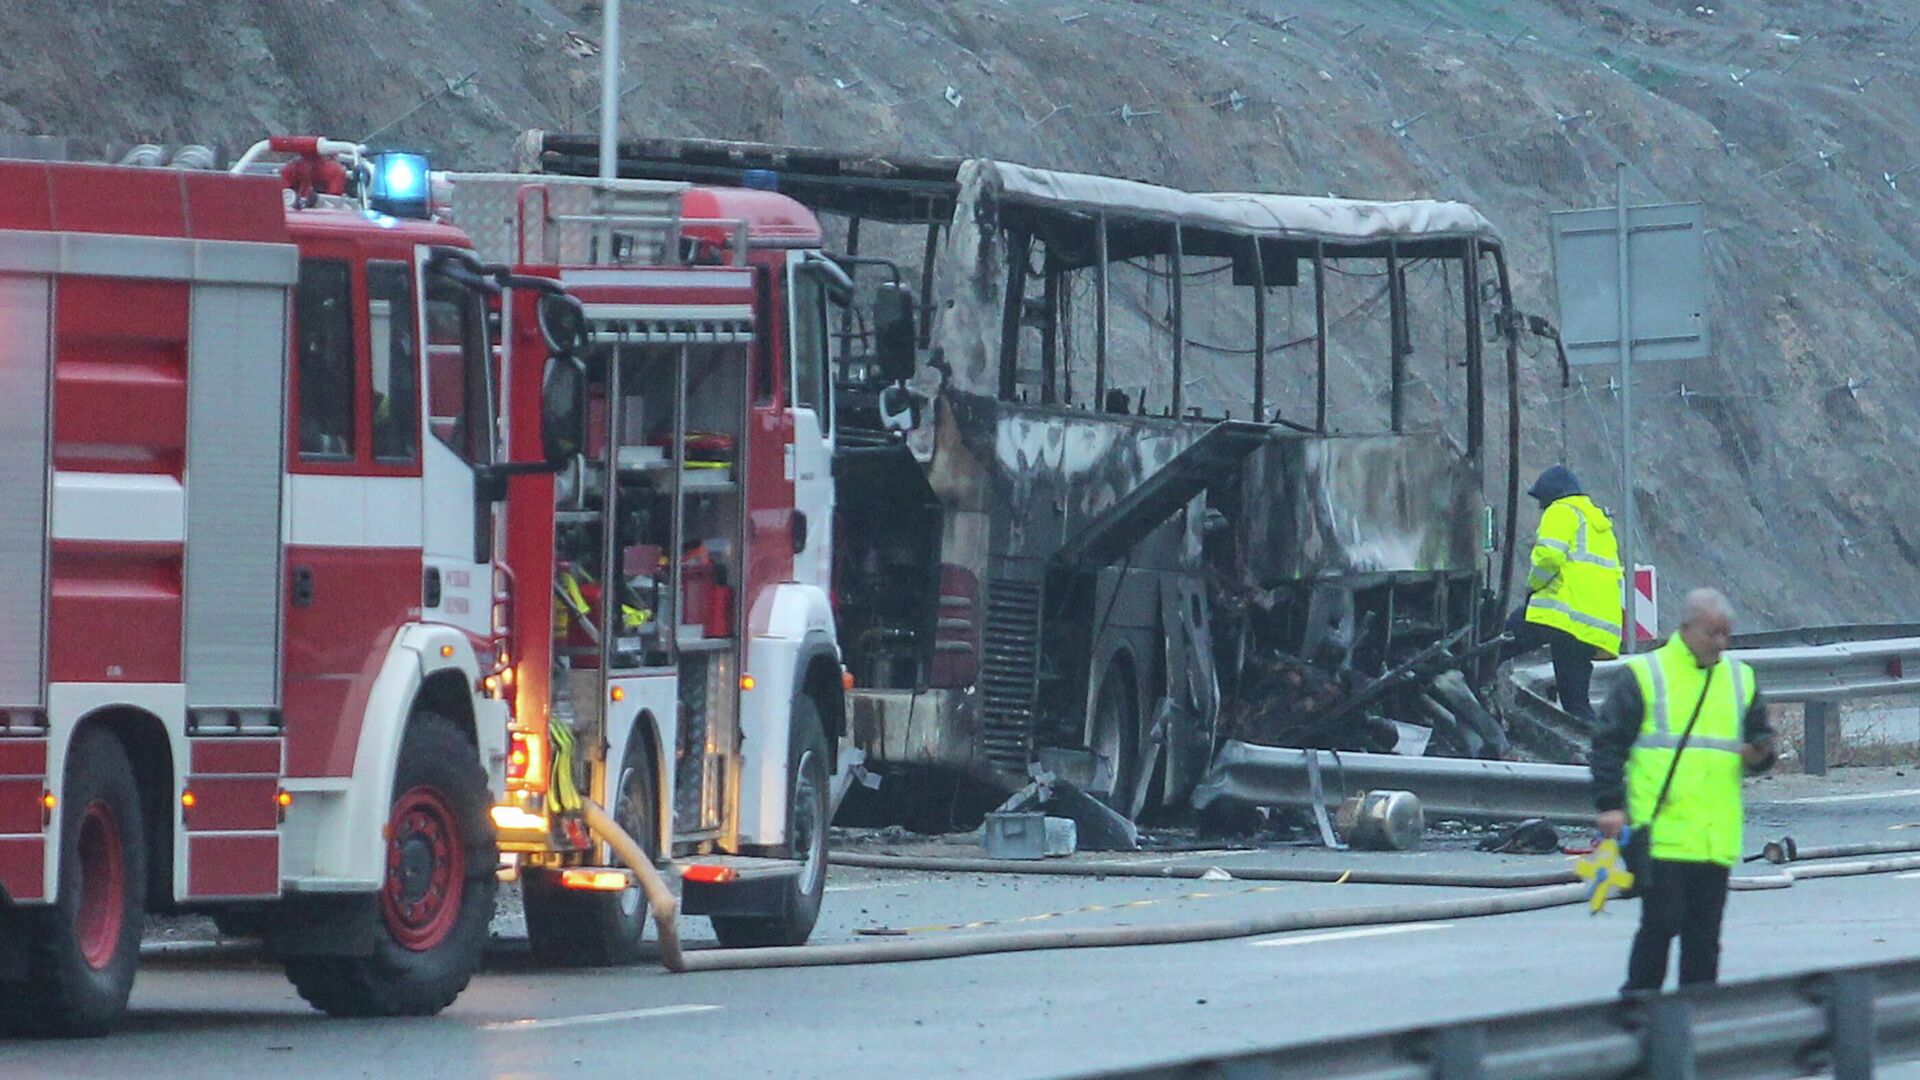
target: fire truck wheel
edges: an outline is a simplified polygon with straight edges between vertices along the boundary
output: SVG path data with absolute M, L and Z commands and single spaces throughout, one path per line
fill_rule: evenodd
M 783 855 L 803 861 L 802 871 L 790 880 L 785 893 L 782 914 L 772 917 L 714 916 L 711 920 L 718 940 L 725 947 L 795 946 L 805 944 L 818 918 L 825 887 L 829 814 L 828 749 L 818 711 L 811 699 L 801 695 L 793 707 L 790 749 L 788 840 Z
M 71 1037 L 103 1034 L 123 1015 L 135 974 L 145 914 L 147 859 L 142 809 L 132 767 L 120 740 L 98 726 L 80 731 L 69 753 L 63 795 L 58 901 L 49 906 L 23 909 L 20 923 L 28 941 L 27 967 L 21 982 L 8 984 L 0 996 L 0 1029 L 12 1034 Z
M 523 898 L 531 952 L 538 963 L 554 966 L 604 967 L 633 964 L 641 960 L 649 913 L 641 888 L 635 887 L 614 894 L 564 889 L 554 871 L 530 870 L 523 874 Z M 628 750 L 613 816 L 649 857 L 659 860 L 657 782 L 651 753 L 637 744 Z
M 286 972 L 300 995 L 318 1009 L 335 1016 L 432 1015 L 445 1008 L 463 991 L 480 962 L 495 904 L 497 853 L 489 812 L 489 791 L 473 745 L 451 722 L 432 712 L 418 711 L 410 721 L 397 765 L 391 813 L 386 828 L 386 877 L 376 901 L 383 934 L 370 955 L 288 957 Z

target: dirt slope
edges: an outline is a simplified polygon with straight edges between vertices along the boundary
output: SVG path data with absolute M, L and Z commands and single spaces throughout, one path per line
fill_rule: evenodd
M 1913 362 L 1920 318 L 1914 214 L 1920 171 L 1885 179 L 1920 160 L 1920 9 L 1907 0 L 1784 0 L 1749 4 L 1566 0 L 1294 0 L 955 0 L 656 0 L 628 7 L 626 130 L 637 133 L 769 139 L 868 149 L 984 154 L 1204 188 L 1467 199 L 1497 223 L 1515 256 L 1521 307 L 1551 314 L 1546 212 L 1611 202 L 1612 162 L 1632 161 L 1635 199 L 1706 203 L 1716 358 L 1645 371 L 1640 387 L 1642 550 L 1662 567 L 1667 612 L 1686 586 L 1724 583 L 1755 625 L 1907 618 L 1920 612 L 1920 492 L 1911 481 L 1920 413 Z M 599 4 L 577 0 L 102 0 L 85 4 L 0 0 L 9 58 L 0 68 L 0 134 L 64 133 L 103 153 L 139 139 L 213 142 L 232 153 L 265 131 L 307 130 L 420 145 L 461 166 L 498 166 L 523 128 L 591 129 L 597 92 Z M 1530 472 L 1564 453 L 1602 501 L 1617 502 L 1617 426 L 1604 371 L 1561 391 L 1549 353 L 1528 364 L 1523 465 Z

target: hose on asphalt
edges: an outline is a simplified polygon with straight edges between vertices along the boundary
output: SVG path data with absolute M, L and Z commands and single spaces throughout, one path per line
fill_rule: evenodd
M 1920 856 L 1903 857 L 1853 862 L 1827 863 L 1815 866 L 1797 866 L 1786 869 L 1783 873 L 1797 881 L 1803 880 L 1915 871 L 1920 869 Z
M 1745 857 L 1744 862 L 1766 861 L 1777 865 L 1789 863 L 1836 858 L 1846 858 L 1867 855 L 1893 855 L 1920 853 L 1920 841 L 1908 840 L 1863 842 L 1847 844 L 1808 847 L 1797 845 L 1791 835 L 1765 844 L 1761 852 Z
M 1134 863 L 1109 863 L 1013 862 L 992 859 L 880 855 L 836 852 L 831 855 L 832 864 L 867 869 L 1073 877 L 1120 877 L 1182 879 L 1200 879 L 1212 870 L 1223 870 L 1237 880 L 1511 889 L 1534 888 L 1573 883 L 1578 880 L 1571 869 L 1535 870 L 1507 873 L 1260 867 L 1225 868 L 1206 864 L 1145 865 Z
M 1584 903 L 1589 893 L 1583 883 L 1506 891 L 1495 895 L 1399 904 L 1277 913 L 1234 920 L 1213 920 L 1173 924 L 960 935 L 900 942 L 703 951 L 686 956 L 681 971 L 706 971 L 880 964 L 1016 952 L 1188 943 L 1234 939 L 1295 931 L 1462 919 L 1541 910 Z M 1734 879 L 1741 890 L 1791 887 L 1797 879 L 1855 876 L 1920 869 L 1920 857 L 1810 867 L 1761 878 Z
M 1273 913 L 1241 918 L 1152 925 L 969 934 L 906 941 L 683 952 L 677 931 L 678 903 L 660 872 L 634 839 L 595 802 L 583 799 L 582 813 L 587 824 L 637 876 L 660 934 L 663 967 L 674 973 L 881 964 L 1018 952 L 1172 944 L 1227 940 L 1289 932 L 1487 917 L 1569 906 L 1587 901 L 1587 885 L 1562 882 L 1563 871 L 1486 875 L 1377 871 L 1338 871 L 1244 868 L 1236 877 L 1252 880 L 1473 886 L 1473 881 L 1491 881 L 1495 894 L 1408 903 Z M 1920 856 L 1789 869 L 1768 877 L 1734 878 L 1733 889 L 1789 888 L 1798 880 L 1920 870 Z M 1017 870 L 1054 876 L 1198 877 L 1211 867 L 1038 863 Z M 842 865 L 961 872 L 1007 872 L 1007 866 L 988 860 L 842 855 L 833 858 Z M 1552 884 L 1516 887 L 1526 877 L 1552 879 Z
M 638 879 L 659 932 L 663 966 L 674 972 L 687 970 L 677 931 L 678 901 L 659 871 L 637 842 L 594 800 L 581 796 L 581 813 L 589 829 L 609 844 L 614 854 L 632 870 Z
M 1735 877 L 1730 880 L 1730 888 L 1735 891 L 1747 891 L 1790 887 L 1798 881 L 1892 873 L 1920 871 L 1920 855 L 1908 857 L 1788 867 L 1775 874 Z M 1874 845 L 1846 845 L 1846 847 L 1870 847 Z
M 1461 919 L 1524 912 L 1583 903 L 1588 895 L 1585 885 L 1560 885 L 1493 895 L 1402 904 L 1286 912 L 1228 920 L 1212 920 L 1170 924 L 974 934 L 896 942 L 700 951 L 686 956 L 684 971 L 705 971 L 878 964 L 1016 952 L 1188 943 L 1234 939 L 1294 931 Z

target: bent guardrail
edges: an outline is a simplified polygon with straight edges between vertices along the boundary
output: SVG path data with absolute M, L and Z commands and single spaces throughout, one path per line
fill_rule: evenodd
M 1317 754 L 1324 802 L 1331 807 L 1358 790 L 1384 789 L 1413 791 L 1429 819 L 1455 817 L 1481 819 L 1527 817 L 1587 821 L 1594 815 L 1590 771 L 1586 766 L 1350 752 L 1312 751 L 1227 741 L 1192 797 L 1195 807 L 1202 810 L 1219 798 L 1255 805 L 1312 807 L 1315 789 L 1308 768 L 1308 755 Z

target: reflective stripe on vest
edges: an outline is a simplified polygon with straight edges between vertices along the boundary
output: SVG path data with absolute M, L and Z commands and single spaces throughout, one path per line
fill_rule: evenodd
M 1593 554 L 1590 549 L 1588 537 L 1589 526 L 1587 516 L 1578 506 L 1569 503 L 1568 508 L 1576 515 L 1577 525 L 1575 540 L 1572 550 L 1568 551 L 1564 545 L 1548 544 L 1566 553 L 1570 560 L 1598 566 L 1608 569 L 1616 569 L 1620 566 L 1617 560 Z
M 1528 601 L 1528 606 L 1542 608 L 1562 613 L 1574 621 L 1593 628 L 1615 634 L 1619 633 L 1620 628 L 1603 619 L 1599 619 L 1578 610 L 1560 600 L 1535 593 Z
M 1733 865 L 1741 856 L 1742 828 L 1741 791 L 1744 711 L 1751 705 L 1752 675 L 1742 663 L 1724 658 L 1710 671 L 1700 668 L 1677 635 L 1652 653 L 1630 659 L 1628 666 L 1643 696 L 1643 716 L 1625 768 L 1629 812 L 1636 827 L 1651 827 L 1654 858 Z M 1664 804 L 1658 802 L 1670 771 L 1673 779 Z

